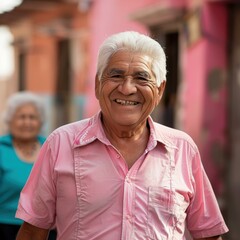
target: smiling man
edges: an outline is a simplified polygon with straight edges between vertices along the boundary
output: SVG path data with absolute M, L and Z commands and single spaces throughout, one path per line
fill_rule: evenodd
M 198 149 L 192 139 L 185 133 L 153 122 L 150 115 L 161 99 L 166 83 L 166 57 L 160 44 L 148 36 L 133 32 L 122 32 L 109 37 L 102 45 L 99 52 L 97 71 L 95 82 L 95 92 L 100 104 L 101 111 L 92 118 L 69 124 L 54 131 L 48 138 L 42 149 L 37 162 L 25 187 L 22 192 L 16 216 L 26 221 L 20 230 L 17 240 L 41 240 L 46 239 L 49 229 L 56 225 L 58 235 L 57 240 L 155 240 L 166 239 L 183 240 L 186 227 L 194 239 L 220 240 L 222 234 L 228 231 L 220 211 L 211 186 L 202 165 Z

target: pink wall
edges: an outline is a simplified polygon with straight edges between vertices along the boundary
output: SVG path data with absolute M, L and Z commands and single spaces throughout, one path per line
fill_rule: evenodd
M 226 76 L 227 68 L 227 42 L 228 38 L 227 25 L 227 20 L 228 14 L 226 6 L 223 4 L 213 5 L 215 4 L 208 4 L 204 9 L 204 20 L 205 18 L 204 27 L 205 37 L 207 42 L 206 51 L 206 67 L 207 72 L 206 79 L 206 92 L 204 100 L 205 108 L 203 112 L 203 125 L 202 127 L 206 133 L 206 136 L 202 144 L 205 150 L 203 156 L 207 158 L 204 162 L 207 169 L 207 172 L 214 186 L 215 190 L 218 195 L 221 195 L 224 190 L 223 187 L 223 183 L 224 169 L 222 169 L 224 159 L 226 151 L 227 115 L 227 80 Z
M 184 130 L 190 134 L 198 144 L 202 156 L 202 160 L 217 195 L 221 195 L 224 191 L 223 184 L 224 169 L 221 168 L 226 148 L 226 130 L 227 124 L 226 120 L 227 112 L 227 88 L 226 84 L 227 52 L 227 7 L 223 4 L 214 4 L 208 3 L 203 6 L 202 11 L 202 37 L 200 41 L 190 48 L 184 53 L 183 78 L 185 89 L 184 95 L 182 96 L 184 104 L 184 126 Z
M 203 101 L 204 92 L 205 88 L 205 81 L 204 81 L 206 73 L 206 42 L 202 39 L 186 50 L 183 54 L 183 79 L 182 79 L 184 87 L 184 91 L 181 96 L 182 100 L 184 115 L 182 122 L 184 130 L 189 133 L 193 137 L 196 142 L 200 134 L 202 121 Z

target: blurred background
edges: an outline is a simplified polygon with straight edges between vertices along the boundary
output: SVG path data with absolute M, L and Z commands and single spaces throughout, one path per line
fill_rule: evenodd
M 186 131 L 196 142 L 200 150 L 204 166 L 212 184 L 230 231 L 224 238 L 228 240 L 240 240 L 240 234 L 240 90 L 240 0 L 234 0 L 56 0 L 0 0 L 0 114 L 4 109 L 6 101 L 11 94 L 18 91 L 28 90 L 37 93 L 41 96 L 47 108 L 47 123 L 43 131 L 46 136 L 53 130 L 61 125 L 87 117 L 93 116 L 99 109 L 94 93 L 94 86 L 98 48 L 105 38 L 114 33 L 127 30 L 133 30 L 148 34 L 156 39 L 164 48 L 167 55 L 167 87 L 162 101 L 152 115 L 155 120 L 166 125 Z M 4 133 L 4 124 L 0 122 L 0 134 Z

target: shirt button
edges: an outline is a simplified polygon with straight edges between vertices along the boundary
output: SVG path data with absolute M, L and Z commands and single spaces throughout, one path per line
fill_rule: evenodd
M 129 215 L 127 215 L 126 218 L 131 224 L 132 221 L 132 217 Z
M 115 156 L 118 158 L 120 158 L 120 155 L 118 154 Z
M 131 183 L 131 180 L 127 177 L 125 181 L 128 183 Z

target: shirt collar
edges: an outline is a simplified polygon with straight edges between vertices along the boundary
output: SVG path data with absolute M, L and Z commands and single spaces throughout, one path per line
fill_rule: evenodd
M 73 147 L 83 146 L 88 144 L 91 143 L 97 139 L 107 145 L 110 145 L 110 143 L 106 136 L 104 131 L 103 128 L 101 120 L 101 111 L 98 112 L 98 113 L 88 120 L 88 122 L 86 126 L 82 131 L 77 133 L 75 137 L 75 139 Z M 170 140 L 164 133 L 166 131 L 166 127 L 160 124 L 154 122 L 150 115 L 148 118 L 148 122 L 150 129 L 150 135 L 148 145 L 148 149 L 150 150 L 154 148 L 157 144 L 158 142 L 164 144 L 166 147 L 175 148 L 175 147 Z
M 110 143 L 106 137 L 106 136 L 103 129 L 101 119 L 101 112 L 99 112 L 87 121 L 86 126 L 82 131 L 78 132 L 75 136 L 74 144 L 73 147 L 83 146 L 88 144 L 91 143 L 97 139 L 104 143 L 105 144 L 109 145 Z
M 158 142 L 166 146 L 166 147 L 173 148 L 177 148 L 173 143 L 171 139 L 169 137 L 167 133 L 166 135 L 166 131 L 170 130 L 169 128 L 165 126 L 155 122 L 153 120 L 150 115 L 148 118 L 148 122 L 150 129 L 149 146 L 147 146 L 151 148 L 151 149 L 156 146 Z

